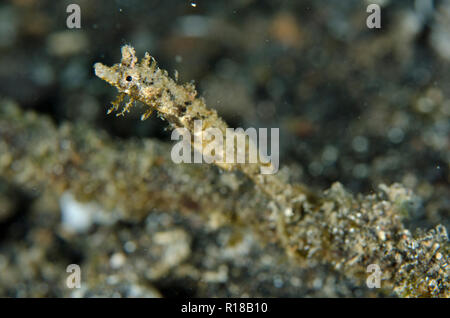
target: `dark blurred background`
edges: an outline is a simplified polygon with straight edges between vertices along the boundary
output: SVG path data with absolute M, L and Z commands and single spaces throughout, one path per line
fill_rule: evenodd
M 120 48 L 124 43 L 133 45 L 141 57 L 148 50 L 169 73 L 179 72 L 181 82 L 194 80 L 201 95 L 205 97 L 209 107 L 217 109 L 231 127 L 280 127 L 281 167 L 291 166 L 290 177 L 322 190 L 337 180 L 355 192 L 371 192 L 380 183 L 401 182 L 415 190 L 424 200 L 422 214 L 416 218 L 427 225 L 448 221 L 449 210 L 450 22 L 450 1 L 359 1 L 258 1 L 250 0 L 216 1 L 61 1 L 13 0 L 0 3 L 0 96 L 14 99 L 25 108 L 48 114 L 58 123 L 66 121 L 86 121 L 121 138 L 138 137 L 155 137 L 166 141 L 170 139 L 164 123 L 158 119 L 137 123 L 138 111 L 124 119 L 104 115 L 116 91 L 94 76 L 92 65 L 99 61 L 109 65 L 120 61 Z M 369 29 L 366 25 L 366 6 L 372 2 L 381 4 L 382 29 Z M 75 2 L 81 6 L 81 29 L 67 29 L 66 24 L 66 6 Z

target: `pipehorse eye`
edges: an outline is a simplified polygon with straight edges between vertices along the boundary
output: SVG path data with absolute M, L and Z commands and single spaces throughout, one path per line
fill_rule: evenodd
M 131 80 L 132 82 L 132 77 L 131 76 L 127 76 L 126 79 L 126 81 L 130 82 Z

